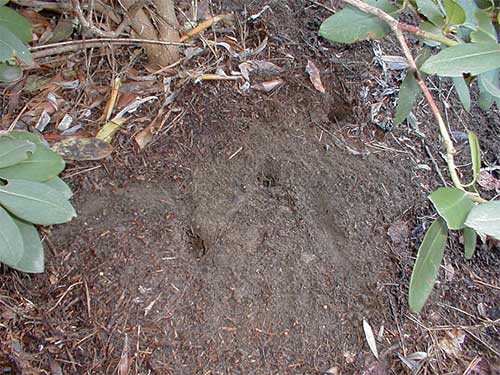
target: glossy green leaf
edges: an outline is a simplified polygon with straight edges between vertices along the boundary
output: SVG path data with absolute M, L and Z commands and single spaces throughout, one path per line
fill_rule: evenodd
M 76 216 L 75 210 L 62 193 L 49 187 L 42 183 L 32 181 L 16 180 L 9 180 L 7 185 L 0 187 L 0 204 L 7 210 L 22 220 L 32 223 L 42 225 L 60 224 L 69 221 Z
M 24 160 L 28 159 L 28 156 L 35 151 L 36 145 L 30 141 L 14 139 L 7 136 L 2 136 L 0 139 L 0 168 L 10 167 L 19 163 Z
M 33 225 L 17 219 L 14 220 L 21 234 L 24 247 L 24 252 L 22 258 L 14 264 L 9 264 L 9 266 L 22 272 L 35 273 L 40 273 L 44 272 L 44 250 L 37 230 Z
M 500 67 L 500 45 L 496 43 L 470 43 L 466 44 L 461 44 L 444 49 L 439 53 L 429 58 L 422 66 L 422 71 L 431 74 L 436 74 L 442 76 L 455 77 L 459 77 L 466 73 L 473 75 L 477 75 Z
M 33 59 L 30 52 L 24 43 L 14 34 L 10 31 L 4 26 L 0 24 L 0 62 L 5 62 L 15 57 L 19 58 L 23 62 L 30 67 L 33 63 Z
M 5 27 L 16 36 L 23 42 L 27 43 L 31 42 L 32 38 L 32 26 L 30 22 L 23 16 L 10 7 L 1 5 L 0 8 L 0 25 Z
M 493 24 L 490 17 L 489 13 L 483 10 L 477 10 L 475 13 L 475 18 L 477 21 L 477 25 L 476 30 L 470 33 L 471 42 L 480 43 L 486 43 L 497 42 L 497 33 Z
M 382 39 L 390 30 L 386 23 L 382 21 L 377 17 L 363 12 L 350 6 L 346 6 L 345 8 L 326 19 L 322 24 L 319 31 L 320 36 L 334 42 L 345 43 L 352 43 L 363 40 Z M 381 9 L 387 13 L 395 12 L 398 9 L 387 0 L 368 0 L 367 3 Z
M 438 5 L 432 0 L 417 0 L 416 3 L 417 3 L 418 11 L 427 18 L 430 22 L 436 26 L 440 27 L 444 25 L 444 17 Z
M 72 198 L 73 194 L 73 193 L 71 189 L 61 178 L 57 177 L 56 177 L 43 183 L 44 184 L 62 193 L 66 199 L 68 199 Z
M 481 91 L 486 91 L 491 95 L 496 98 L 500 98 L 499 75 L 499 69 L 494 70 L 483 73 L 478 76 L 479 85 Z
M 446 222 L 439 217 L 429 228 L 422 243 L 419 248 L 416 261 L 413 270 L 410 282 L 409 293 L 409 301 L 410 309 L 414 312 L 420 312 L 425 304 L 433 288 L 436 281 L 440 265 L 442 261 L 447 238 L 447 229 Z
M 0 177 L 6 179 L 18 179 L 42 182 L 54 178 L 65 169 L 65 162 L 60 156 L 43 145 L 36 145 L 36 149 L 34 153 L 30 155 L 27 159 L 13 166 L 0 169 Z
M 472 229 L 467 227 L 465 227 L 463 231 L 464 242 L 465 254 L 465 258 L 470 260 L 473 256 L 475 251 L 477 240 L 477 236 L 476 232 Z
M 498 240 L 500 240 L 500 201 L 489 201 L 491 202 L 482 203 L 474 207 L 469 214 L 465 222 L 465 225 L 473 229 L 477 232 L 485 234 Z
M 470 90 L 468 85 L 463 76 L 459 76 L 461 77 L 452 77 L 452 79 L 455 89 L 462 104 L 464 108 L 467 112 L 470 112 L 471 106 Z
M 441 187 L 429 195 L 429 199 L 431 200 L 439 214 L 446 222 L 449 228 L 456 230 L 464 228 L 464 223 L 470 211 L 474 206 L 473 201 L 468 197 L 467 193 L 459 189 L 455 188 Z
M 23 243 L 21 234 L 18 228 L 12 218 L 7 211 L 0 206 L 0 262 L 8 264 L 15 264 L 23 257 Z
M 446 15 L 447 25 L 459 25 L 463 24 L 466 20 L 466 14 L 463 8 L 454 0 L 443 0 L 443 4 L 445 9 Z
M 17 64 L 13 64 L 5 62 L 1 62 L 0 65 L 0 82 L 11 83 L 16 81 L 22 78 L 23 74 L 22 68 Z

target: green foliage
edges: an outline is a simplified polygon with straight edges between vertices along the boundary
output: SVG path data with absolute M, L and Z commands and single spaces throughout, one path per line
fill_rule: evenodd
M 415 312 L 421 311 L 432 290 L 438 275 L 439 268 L 443 258 L 448 233 L 448 229 L 445 221 L 439 217 L 429 228 L 419 249 L 418 252 L 410 283 L 409 296 L 409 304 L 411 309 Z
M 33 224 L 42 225 L 60 224 L 71 220 L 76 214 L 69 200 L 72 195 L 71 189 L 57 176 L 64 168 L 65 164 L 61 157 L 50 150 L 40 137 L 31 133 L 14 131 L 0 137 L 0 261 L 14 268 L 25 272 L 38 273 L 44 271 L 44 257 L 43 248 L 37 230 Z
M 408 9 L 415 12 L 422 21 L 419 26 L 424 33 L 418 34 L 425 44 L 432 47 L 440 47 L 441 51 L 428 59 L 421 67 L 421 71 L 428 74 L 452 78 L 452 82 L 465 109 L 469 112 L 471 105 L 469 88 L 473 81 L 477 79 L 480 92 L 478 103 L 482 109 L 489 109 L 495 101 L 500 105 L 500 86 L 499 81 L 500 59 L 500 48 L 496 26 L 497 11 L 490 1 L 470 0 L 417 0 Z M 349 6 L 324 21 L 320 29 L 320 35 L 335 42 L 352 43 L 361 40 L 382 38 L 390 31 L 382 21 Z M 420 88 L 408 74 L 401 87 L 395 121 L 397 125 L 405 119 L 420 96 Z M 395 17 L 412 2 L 398 0 L 393 4 L 385 0 L 373 0 L 368 3 L 385 11 Z M 467 75 L 467 82 L 463 77 Z
M 381 20 L 374 16 L 365 14 L 361 11 L 349 6 L 325 20 L 321 26 L 319 32 L 321 36 L 332 41 L 342 43 L 353 43 L 357 41 L 371 39 L 380 39 L 390 32 L 390 28 Z M 396 7 L 386 0 L 368 0 L 367 3 L 377 7 L 388 13 L 392 13 L 396 11 Z
M 449 228 L 455 230 L 463 229 L 465 226 L 465 221 L 474 204 L 465 191 L 455 188 L 442 187 L 430 194 L 429 199 L 431 200 L 440 216 L 445 220 Z
M 480 169 L 480 152 L 479 143 L 475 134 L 469 130 L 469 140 L 471 152 L 473 176 L 472 182 L 461 189 L 455 188 L 441 188 L 432 193 L 429 197 L 441 218 L 437 219 L 444 223 L 445 227 L 454 230 L 463 230 L 465 254 L 465 259 L 471 259 L 476 247 L 477 233 L 500 240 L 500 201 L 475 202 L 471 199 L 477 195 L 475 185 Z M 437 230 L 433 228 L 437 221 L 429 229 L 418 251 L 417 260 L 414 267 L 410 284 L 409 299 L 410 308 L 416 312 L 420 312 L 434 285 L 442 258 L 441 240 Z M 470 191 L 466 191 L 465 187 L 470 187 Z M 439 260 L 437 267 L 435 262 Z
M 467 73 L 475 76 L 500 67 L 500 45 L 497 43 L 469 43 L 467 44 L 461 44 L 447 48 L 427 60 L 421 68 L 423 72 L 430 74 L 435 74 L 446 77 L 460 77 Z
M 32 27 L 29 21 L 24 17 L 11 8 L 5 5 L 3 1 L 0 6 L 0 82 L 12 82 L 18 79 L 22 76 L 19 61 L 28 66 L 33 65 L 33 57 L 25 44 L 32 41 Z
M 367 2 L 393 16 L 406 8 L 415 12 L 421 21 L 418 35 L 426 45 L 441 48 L 438 53 L 430 57 L 425 48 L 416 62 L 424 79 L 426 74 L 450 77 L 462 104 L 467 111 L 471 109 L 470 86 L 476 79 L 480 92 L 478 103 L 482 109 L 488 109 L 496 102 L 500 108 L 500 48 L 495 21 L 500 25 L 500 16 L 493 0 L 397 0 L 393 5 L 381 0 Z M 489 236 L 500 240 L 500 201 L 485 201 L 479 196 L 475 187 L 481 164 L 479 143 L 475 133 L 468 131 L 473 177 L 471 183 L 463 184 L 454 178 L 455 188 L 440 188 L 428 196 L 440 217 L 430 226 L 419 248 L 416 262 L 412 274 L 409 292 L 409 305 L 413 311 L 420 312 L 433 289 L 443 257 L 449 229 L 463 231 L 466 260 L 474 255 L 478 233 L 482 238 Z M 357 41 L 384 37 L 389 31 L 380 20 L 351 7 L 347 7 L 323 22 L 319 35 L 335 42 L 352 43 Z M 413 72 L 408 72 L 402 84 L 394 123 L 399 124 L 408 116 L 421 93 Z M 448 157 L 453 158 L 452 152 L 448 150 Z

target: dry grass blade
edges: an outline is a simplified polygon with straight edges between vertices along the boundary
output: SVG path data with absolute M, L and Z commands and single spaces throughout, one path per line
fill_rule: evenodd
M 122 352 L 118 366 L 118 375 L 128 375 L 130 371 L 131 362 L 129 354 L 130 347 L 129 349 L 128 335 L 126 333 L 125 336 Z

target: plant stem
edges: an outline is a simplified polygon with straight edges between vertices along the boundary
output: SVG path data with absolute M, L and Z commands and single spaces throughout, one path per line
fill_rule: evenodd
M 442 117 L 439 109 L 433 97 L 423 79 L 417 66 L 402 30 L 407 30 L 407 28 L 399 26 L 402 25 L 394 18 L 380 9 L 365 3 L 359 0 L 342 0 L 366 13 L 374 15 L 383 21 L 389 26 L 396 36 L 406 58 L 409 66 L 409 74 L 413 74 L 423 93 L 439 126 L 439 128 L 446 151 L 446 156 L 449 173 L 453 183 L 458 189 L 465 190 L 457 173 L 454 157 L 456 151 L 445 123 Z M 471 198 L 477 201 L 483 201 L 482 197 L 473 195 Z M 422 30 L 415 27 L 413 30 Z
M 398 29 L 402 30 L 407 31 L 420 37 L 438 42 L 448 46 L 449 47 L 454 46 L 460 43 L 445 36 L 431 33 L 420 28 L 416 26 L 400 22 L 398 24 Z

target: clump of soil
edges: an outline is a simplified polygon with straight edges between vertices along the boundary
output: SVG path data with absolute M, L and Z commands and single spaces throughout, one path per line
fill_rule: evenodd
M 74 202 L 80 217 L 47 233 L 47 273 L 31 277 L 6 270 L 0 279 L 2 284 L 2 352 L 7 354 L 4 366 L 26 373 L 40 371 L 107 374 L 124 367 L 137 374 L 317 374 L 337 365 L 347 374 L 375 368 L 361 325 L 364 318 L 374 327 L 382 359 L 376 368 L 402 374 L 405 370 L 396 354 L 430 350 L 429 370 L 439 372 L 435 359 L 444 361 L 433 332 L 414 324 L 442 324 L 452 316 L 446 306 L 437 304 L 442 296 L 470 311 L 474 308 L 453 299 L 450 289 L 465 291 L 468 284 L 462 278 L 446 276 L 448 286 L 438 290 L 422 323 L 407 312 L 406 294 L 414 253 L 430 218 L 425 196 L 437 177 L 416 168 L 429 161 L 410 130 L 398 129 L 397 137 L 387 136 L 367 121 L 369 109 L 356 99 L 370 73 L 371 52 L 364 47 L 337 49 L 345 53 L 342 64 L 335 63 L 329 54 L 322 59 L 327 95 L 314 91 L 302 69 L 289 68 L 283 86 L 271 94 L 241 93 L 237 84 L 225 82 L 186 86 L 178 102 L 191 103 L 177 127 L 140 152 L 131 147 L 131 134 L 122 131 L 117 143 L 122 145 L 112 159 L 68 176 L 76 192 Z M 327 55 L 313 32 L 325 14 L 290 2 L 269 19 L 274 39 L 271 49 L 279 58 L 286 51 L 314 56 Z M 488 333 L 474 331 L 480 342 L 469 345 L 466 359 L 452 360 L 464 367 L 481 350 L 491 356 L 496 327 L 487 325 Z M 497 292 L 474 285 L 491 321 Z M 480 251 L 478 262 L 496 264 L 499 251 Z M 485 280 L 493 280 L 495 270 L 479 273 L 480 264 L 470 268 Z M 287 32 L 300 42 L 288 45 Z M 251 5 L 256 12 L 263 3 Z

